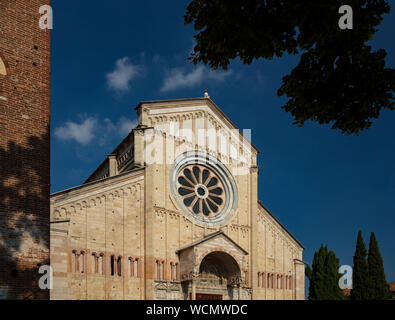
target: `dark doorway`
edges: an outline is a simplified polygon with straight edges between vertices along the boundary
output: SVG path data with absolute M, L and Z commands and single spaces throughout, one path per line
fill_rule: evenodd
M 196 300 L 222 300 L 223 298 L 223 296 L 218 294 L 201 294 L 197 293 L 196 296 Z

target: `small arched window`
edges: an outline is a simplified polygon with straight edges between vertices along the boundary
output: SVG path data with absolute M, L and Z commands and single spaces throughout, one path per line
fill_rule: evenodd
M 179 280 L 179 264 L 177 263 L 175 263 L 175 273 L 174 280 L 177 281 Z
M 130 271 L 129 273 L 130 277 L 134 277 L 134 258 L 130 257 L 128 258 L 129 262 L 129 267 Z
M 72 250 L 72 272 L 78 272 L 78 257 L 77 252 L 76 250 Z
M 170 280 L 173 281 L 177 281 L 178 279 L 178 263 L 174 262 L 170 262 Z
M 258 272 L 258 287 L 261 287 L 261 272 Z
M 156 280 L 164 280 L 164 261 L 160 260 L 156 260 L 156 271 L 157 277 L 156 275 Z
M 85 268 L 86 262 L 85 251 L 81 251 L 79 256 L 80 272 L 81 273 L 85 273 Z
M 5 63 L 5 62 L 2 57 L 2 55 L 0 52 L 0 100 L 7 101 L 7 97 L 4 96 L 5 85 L 7 73 L 7 69 Z
M 104 275 L 104 269 L 105 271 L 104 262 L 104 253 L 100 253 L 99 256 L 99 274 Z
M 160 261 L 158 260 L 156 260 L 156 280 L 161 280 L 160 267 Z
M 134 277 L 138 277 L 140 276 L 140 272 L 139 268 L 140 270 L 139 263 L 139 258 L 135 258 L 134 263 Z
M 134 277 L 135 278 L 139 277 L 139 258 L 137 258 L 129 257 L 129 267 L 130 271 L 129 273 L 130 277 Z
M 110 269 L 111 267 L 110 272 L 111 276 L 114 276 L 115 274 L 115 259 L 114 255 L 111 255 L 110 260 Z
M 263 288 L 265 287 L 265 274 L 263 271 L 261 274 L 261 283 L 260 287 Z
M 98 256 L 94 251 L 92 254 L 92 273 L 96 274 L 97 272 L 98 274 Z
M 84 273 L 86 272 L 86 268 L 85 251 L 82 251 L 72 250 L 72 272 L 80 273 Z
M 7 75 L 7 71 L 6 66 L 0 54 L 0 75 L 6 76 Z
M 117 274 L 118 276 L 122 276 L 122 258 L 120 255 L 117 260 Z

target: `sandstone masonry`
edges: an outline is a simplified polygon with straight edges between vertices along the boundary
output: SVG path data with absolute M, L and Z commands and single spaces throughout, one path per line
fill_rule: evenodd
M 139 124 L 113 151 L 82 185 L 51 195 L 51 263 L 54 270 L 54 288 L 51 292 L 51 299 L 198 299 L 204 297 L 214 299 L 272 299 L 279 300 L 304 299 L 304 263 L 302 259 L 303 247 L 258 200 L 257 180 L 259 171 L 256 162 L 258 151 L 237 129 L 208 96 L 202 98 L 143 102 L 138 105 Z M 216 200 L 218 206 L 226 208 L 230 198 L 234 206 L 225 220 L 219 215 L 211 219 L 206 207 L 207 218 L 194 218 L 199 214 L 203 217 L 202 207 L 193 208 L 186 199 L 191 196 L 196 203 L 203 203 L 213 187 L 223 200 Z M 177 181 L 175 164 L 181 156 L 190 154 L 197 157 L 190 167 L 196 179 L 183 168 Z M 198 155 L 206 159 L 218 159 L 211 169 L 199 160 Z M 206 183 L 211 179 L 217 184 L 222 172 L 225 180 L 216 187 Z M 224 192 L 227 179 L 231 188 Z M 200 135 L 201 130 L 216 133 Z M 209 210 L 218 211 L 212 202 Z M 210 178 L 202 178 L 201 174 L 209 174 Z M 196 187 L 191 187 L 195 179 Z M 186 189 L 180 188 L 182 182 Z M 228 193 L 233 190 L 232 198 Z M 216 199 L 210 194 L 209 199 Z

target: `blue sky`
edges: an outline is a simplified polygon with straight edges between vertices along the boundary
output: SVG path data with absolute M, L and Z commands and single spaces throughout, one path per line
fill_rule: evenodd
M 351 264 L 358 230 L 362 229 L 367 246 L 371 230 L 375 232 L 383 256 L 388 281 L 395 281 L 395 248 L 394 244 L 395 208 L 395 112 L 384 111 L 371 129 L 358 136 L 344 136 L 328 127 L 309 123 L 303 128 L 292 126 L 292 117 L 281 109 L 286 100 L 275 95 L 282 79 L 298 62 L 298 57 L 286 57 L 269 61 L 258 61 L 247 67 L 237 61 L 231 63 L 229 72 L 211 72 L 203 66 L 194 67 L 186 59 L 193 46 L 193 28 L 182 23 L 188 1 L 167 2 L 163 1 L 65 1 L 53 0 L 54 24 L 52 39 L 51 192 L 81 184 L 115 146 L 136 122 L 135 107 L 139 101 L 162 99 L 202 97 L 205 87 L 214 101 L 240 129 L 252 129 L 252 141 L 260 150 L 259 198 L 305 247 L 304 260 L 310 263 L 315 250 L 323 243 L 336 252 L 342 264 Z M 395 27 L 395 7 L 386 17 L 372 45 L 388 50 L 387 64 L 395 68 L 395 43 L 392 38 Z

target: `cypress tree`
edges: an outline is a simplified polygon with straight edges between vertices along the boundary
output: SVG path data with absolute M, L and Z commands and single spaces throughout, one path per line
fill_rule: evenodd
M 320 277 L 318 295 L 318 300 L 327 300 L 329 295 L 328 281 L 327 276 L 327 267 L 326 263 L 327 263 L 328 250 L 327 245 L 325 245 L 322 250 L 321 256 L 322 262 L 322 269 L 320 269 Z
M 320 249 L 315 252 L 313 261 L 312 266 L 312 270 L 309 291 L 309 300 L 319 300 L 323 293 L 324 280 L 325 268 L 325 249 L 323 245 L 321 245 Z
M 384 269 L 383 262 L 379 249 L 377 240 L 374 233 L 372 232 L 370 237 L 368 259 L 368 268 L 370 284 L 369 293 L 370 298 L 374 300 L 381 300 L 388 299 L 391 297 L 388 284 L 386 280 Z
M 315 252 L 311 271 L 307 270 L 306 274 L 310 281 L 308 300 L 335 300 L 342 299 L 343 295 L 338 285 L 340 274 L 338 273 L 339 265 L 339 261 L 333 251 L 328 251 L 327 245 L 321 245 L 320 249 Z
M 306 267 L 305 272 L 305 276 L 307 277 L 309 281 L 311 281 L 312 271 L 311 267 L 307 264 Z
M 369 282 L 368 265 L 366 259 L 367 252 L 362 236 L 362 231 L 359 231 L 357 241 L 355 253 L 353 259 L 353 288 L 351 291 L 351 300 L 365 300 L 369 299 Z
M 309 290 L 308 299 L 311 300 L 315 300 L 316 298 L 316 272 L 318 260 L 318 253 L 317 250 L 314 254 L 312 265 L 312 268 L 309 272 L 308 270 L 309 277 L 308 275 L 309 281 Z
M 340 288 L 338 283 L 341 276 L 338 271 L 340 266 L 339 265 L 339 260 L 336 256 L 335 251 L 329 251 L 326 258 L 325 269 L 326 267 L 326 282 L 325 280 L 326 288 L 326 300 L 342 300 L 344 297 L 341 289 Z

